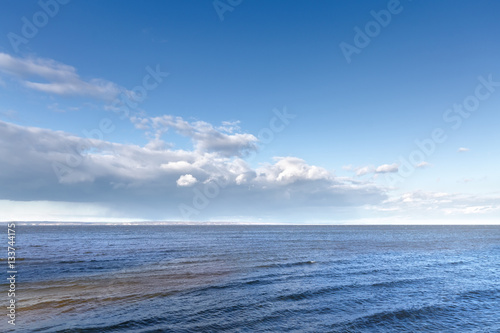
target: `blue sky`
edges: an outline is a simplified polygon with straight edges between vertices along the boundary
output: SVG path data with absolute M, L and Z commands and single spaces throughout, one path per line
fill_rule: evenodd
M 500 204 L 499 148 L 500 62 L 498 1 L 444 1 L 235 1 L 82 1 L 44 0 L 38 1 L 4 1 L 0 17 L 0 158 L 0 206 L 5 220 L 104 221 L 150 220 L 321 223 L 498 223 Z

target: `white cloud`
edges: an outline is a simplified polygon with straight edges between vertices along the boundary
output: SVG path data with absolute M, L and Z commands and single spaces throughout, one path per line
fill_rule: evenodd
M 0 53 L 0 71 L 21 80 L 22 84 L 28 88 L 51 94 L 64 95 L 85 96 L 110 101 L 117 97 L 122 92 L 127 92 L 125 89 L 112 82 L 96 78 L 86 81 L 81 78 L 74 67 L 63 64 L 50 59 L 32 58 L 19 58 L 13 57 L 5 53 Z
M 186 174 L 181 176 L 180 176 L 176 183 L 177 183 L 177 186 L 184 187 L 188 187 L 192 186 L 197 183 L 197 179 L 190 174 Z
M 226 215 L 269 216 L 279 210 L 282 217 L 296 217 L 298 211 L 314 207 L 326 211 L 339 207 L 374 204 L 386 198 L 384 190 L 369 182 L 336 177 L 324 168 L 307 164 L 304 160 L 294 157 L 279 157 L 274 162 L 255 169 L 251 168 L 246 161 L 237 156 L 227 156 L 227 148 L 220 151 L 156 149 L 77 137 L 67 133 L 31 127 L 25 127 L 0 121 L 0 157 L 2 161 L 0 172 L 0 199 L 17 201 L 98 202 L 105 208 L 134 216 L 139 212 L 146 218 L 168 218 L 179 219 L 179 204 L 192 205 L 196 193 L 205 193 L 207 188 L 219 183 L 216 198 L 210 194 L 210 203 L 200 216 Z M 195 125 L 187 123 L 187 131 L 206 131 L 216 136 L 209 125 Z M 239 151 L 235 148 L 231 148 L 235 154 Z
M 180 117 L 176 117 L 169 115 L 165 115 L 160 117 L 147 118 L 133 117 L 132 121 L 138 129 L 155 131 L 153 135 L 156 140 L 159 140 L 162 134 L 171 129 L 184 136 L 191 138 L 198 152 L 217 152 L 226 157 L 235 156 L 243 156 L 246 154 L 257 150 L 257 139 L 254 135 L 246 133 L 233 133 L 239 129 L 236 122 L 224 123 L 222 127 L 216 128 L 212 125 L 206 122 L 201 121 L 189 122 Z
M 393 173 L 398 172 L 398 164 L 396 163 L 392 164 L 385 164 L 378 166 L 375 170 L 376 173 Z
M 417 216 L 420 218 L 454 218 L 457 220 L 462 220 L 464 214 L 481 216 L 490 214 L 489 217 L 494 217 L 493 213 L 498 213 L 500 210 L 500 195 L 478 195 L 454 193 L 434 192 L 427 192 L 419 190 L 419 191 L 406 192 L 398 196 L 391 197 L 381 204 L 370 208 L 377 211 L 389 211 L 395 213 L 404 213 L 410 216 Z
M 360 167 L 355 169 L 356 171 L 356 175 L 358 176 L 362 176 L 367 174 L 372 173 L 376 170 L 375 169 L 373 166 L 367 166 L 363 167 Z
M 461 208 L 457 211 L 451 211 L 450 213 L 454 213 L 473 214 L 485 214 L 493 211 L 497 211 L 500 207 L 497 205 L 487 205 L 485 206 L 470 206 Z
M 460 147 L 458 150 L 458 152 L 467 152 L 471 149 L 468 148 Z
M 240 121 L 223 121 L 221 126 L 217 128 L 220 131 L 228 133 L 233 133 L 240 130 L 240 126 L 239 128 Z
M 351 170 L 355 171 L 356 176 L 361 176 L 369 174 L 374 174 L 393 173 L 398 172 L 398 166 L 397 162 L 392 164 L 383 164 L 377 167 L 372 166 L 372 165 L 361 167 L 352 167 L 351 165 L 345 166 L 343 168 L 344 170 L 351 171 Z
M 424 168 L 429 167 L 432 165 L 428 163 L 429 162 L 424 161 L 419 163 L 415 166 L 418 168 Z
M 288 184 L 299 181 L 318 180 L 330 180 L 333 176 L 325 169 L 320 167 L 307 165 L 304 160 L 294 157 L 275 157 L 276 163 L 272 165 L 267 165 L 256 170 L 259 179 L 262 179 L 269 183 Z
M 402 217 L 401 221 L 412 222 L 403 217 L 413 216 L 434 221 L 445 218 L 461 221 L 466 217 L 494 220 L 500 210 L 500 195 L 479 196 L 448 193 L 416 191 L 389 197 L 385 189 L 369 181 L 346 177 L 336 177 L 332 172 L 296 157 L 276 157 L 274 161 L 254 169 L 244 159 L 237 156 L 226 157 L 224 153 L 203 151 L 196 149 L 191 151 L 166 149 L 160 150 L 77 137 L 67 133 L 31 127 L 25 127 L 0 121 L 0 157 L 3 163 L 0 172 L 0 199 L 4 204 L 15 201 L 7 215 L 9 220 L 69 220 L 71 216 L 84 220 L 100 220 L 104 217 L 113 217 L 117 220 L 128 217 L 150 219 L 182 219 L 178 205 L 204 205 L 192 219 L 203 219 L 207 217 L 244 216 L 267 219 L 276 216 L 289 221 L 296 219 L 305 220 L 308 216 L 337 218 L 345 210 L 369 212 L 372 219 Z M 371 169 L 373 173 L 395 170 L 395 165 L 383 165 Z M 58 179 L 53 165 L 62 166 Z

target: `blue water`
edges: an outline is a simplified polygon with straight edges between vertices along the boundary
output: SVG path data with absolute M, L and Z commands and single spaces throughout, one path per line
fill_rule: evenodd
M 31 226 L 17 225 L 18 286 L 19 290 L 16 332 L 500 332 L 500 226 L 123 226 Z M 8 327 L 6 318 L 0 327 Z

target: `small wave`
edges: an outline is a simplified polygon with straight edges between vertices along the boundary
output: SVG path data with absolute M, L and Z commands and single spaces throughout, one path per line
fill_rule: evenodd
M 385 325 L 395 320 L 400 321 L 411 319 L 413 320 L 430 316 L 435 317 L 438 313 L 447 310 L 439 306 L 433 305 L 429 305 L 418 308 L 402 309 L 397 309 L 390 311 L 385 311 L 368 314 L 349 321 L 346 321 L 332 325 L 332 328 L 341 328 L 344 330 L 353 330 L 366 329 L 372 327 L 380 328 L 380 325 Z
M 184 259 L 180 260 L 175 260 L 168 262 L 168 264 L 177 265 L 187 265 L 206 264 L 216 264 L 220 262 L 223 262 L 223 260 L 219 259 Z
M 99 326 L 80 328 L 75 328 L 75 331 L 82 332 L 103 332 L 101 333 L 110 332 L 114 332 L 126 330 L 131 331 L 144 328 L 153 326 L 164 323 L 166 320 L 165 318 L 155 317 L 150 318 L 146 318 L 141 320 L 130 320 L 115 324 L 104 326 Z M 67 332 L 67 330 L 56 331 L 59 332 Z
M 297 262 L 281 264 L 272 264 L 255 266 L 258 268 L 283 268 L 292 267 L 310 265 L 318 263 L 315 261 L 303 261 L 301 262 Z
M 293 293 L 276 297 L 276 300 L 283 301 L 295 301 L 307 299 L 326 295 L 349 288 L 376 287 L 393 287 L 397 286 L 410 284 L 415 283 L 419 283 L 423 281 L 427 281 L 429 279 L 405 279 L 403 280 L 398 280 L 392 281 L 380 282 L 369 284 L 364 285 L 356 283 L 337 286 L 333 286 L 314 290 L 309 290 L 297 293 Z
M 373 268 L 375 269 L 366 269 L 349 272 L 350 275 L 370 275 L 387 272 L 389 270 L 385 269 L 379 269 Z
M 367 286 L 376 287 L 397 287 L 397 286 L 420 283 L 424 281 L 428 281 L 430 279 L 425 278 L 422 278 L 418 279 L 407 279 L 395 280 L 378 282 L 370 284 Z
M 274 300 L 281 301 L 296 301 L 308 299 L 316 297 L 321 296 L 327 295 L 341 290 L 347 288 L 354 286 L 355 285 L 345 285 L 341 286 L 338 286 L 322 288 L 314 290 L 309 290 L 297 293 L 293 293 L 284 295 L 277 296 Z
M 66 260 L 64 261 L 60 261 L 57 263 L 62 264 L 67 264 L 82 263 L 87 262 L 83 260 Z
M 245 282 L 244 284 L 247 285 L 258 285 L 263 283 L 264 282 L 268 282 L 266 281 L 258 280 L 257 278 L 257 280 L 253 280 Z
M 473 300 L 478 299 L 476 300 L 494 299 L 498 297 L 498 292 L 499 294 L 500 290 L 494 289 L 487 289 L 485 290 L 472 290 L 460 293 L 458 298 L 461 298 L 469 300 Z
M 241 289 L 250 286 L 256 286 L 272 284 L 275 281 L 272 279 L 252 279 L 254 280 L 246 281 L 241 281 L 218 285 L 213 285 L 206 287 L 201 288 L 196 290 L 197 293 L 201 293 L 212 290 L 238 289 Z

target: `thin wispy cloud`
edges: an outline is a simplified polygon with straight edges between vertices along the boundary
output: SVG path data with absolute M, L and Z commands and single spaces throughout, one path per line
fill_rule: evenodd
M 406 192 L 397 196 L 392 196 L 379 205 L 368 205 L 367 209 L 376 215 L 385 216 L 388 218 L 404 214 L 406 220 L 411 224 L 412 220 L 420 221 L 424 220 L 435 221 L 450 219 L 454 221 L 460 221 L 474 216 L 476 222 L 484 219 L 488 221 L 494 220 L 495 216 L 500 210 L 500 194 L 480 195 L 476 195 L 464 193 L 457 193 L 435 192 L 418 190 L 416 191 Z
M 345 166 L 344 165 L 343 170 L 350 171 L 354 171 L 357 177 L 358 176 L 363 176 L 369 174 L 379 174 L 394 173 L 398 172 L 399 168 L 399 166 L 396 162 L 392 164 L 383 164 L 376 167 L 372 165 L 370 165 L 362 167 L 354 167 L 351 165 Z
M 431 166 L 431 164 L 425 161 L 421 162 L 416 165 L 416 168 L 426 168 Z
M 5 53 L 0 53 L 0 72 L 18 80 L 27 88 L 50 94 L 73 96 L 85 96 L 108 101 L 115 99 L 120 93 L 127 90 L 112 82 L 103 79 L 95 78 L 84 80 L 78 75 L 77 71 L 74 67 L 60 63 L 51 59 L 35 58 L 37 57 L 22 58 L 14 57 Z

